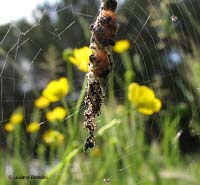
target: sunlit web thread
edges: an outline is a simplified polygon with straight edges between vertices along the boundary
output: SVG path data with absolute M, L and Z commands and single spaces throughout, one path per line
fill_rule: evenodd
M 10 24 L 10 26 L 6 33 L 0 42 L 0 45 L 2 45 L 10 32 L 11 29 L 14 28 L 19 32 L 17 41 L 6 53 L 5 59 L 1 70 L 0 73 L 1 83 L 1 87 L 3 78 L 6 78 L 3 74 L 5 67 L 7 63 L 8 59 L 11 59 L 9 55 L 13 50 L 15 50 L 14 59 L 14 61 L 18 60 L 17 59 L 18 52 L 21 46 L 22 46 L 28 42 L 28 41 L 34 44 L 34 43 L 28 36 L 21 44 L 22 35 L 23 37 L 25 36 L 30 32 L 37 26 L 40 26 L 40 22 L 44 15 L 47 14 L 46 11 L 43 11 L 43 12 L 37 23 L 34 24 L 28 29 L 23 32 L 19 29 L 16 25 Z M 60 32 L 58 35 L 60 37 L 67 29 L 71 27 L 74 22 L 72 22 L 72 23 L 68 25 L 62 30 Z M 9 77 L 7 78 L 14 81 L 13 88 L 13 96 L 14 98 L 15 85 L 16 87 L 15 81 L 16 79 L 13 75 L 13 78 Z M 32 65 L 37 57 L 41 51 L 41 47 L 38 52 L 36 54 L 34 58 L 31 63 L 31 65 Z M 13 67 L 13 74 L 17 67 L 15 62 L 12 63 Z M 28 69 L 27 71 L 23 77 L 21 75 L 21 73 L 19 73 L 22 78 L 23 78 L 24 81 L 29 71 Z M 3 117 L 3 107 L 1 110 L 2 120 L 4 120 Z M 26 92 L 25 91 L 23 98 L 24 99 L 23 101 L 25 102 L 25 96 Z M 2 100 L 3 95 L 1 92 L 1 100 Z M 1 106 L 2 108 L 3 104 L 2 106 L 3 101 L 1 101 Z M 3 88 L 1 88 L 2 93 L 3 92 Z M 29 70 L 32 67 L 30 66 Z M 21 81 L 21 79 L 18 80 Z M 14 103 L 14 100 L 13 101 Z
M 138 48 L 138 49 L 142 56 L 143 56 L 143 52 L 141 51 L 140 50 L 140 49 L 137 42 L 138 38 L 141 37 L 141 33 L 142 33 L 144 29 L 149 33 L 148 29 L 146 29 L 146 26 L 150 19 L 152 14 L 152 12 L 151 12 L 147 15 L 144 10 L 138 2 L 138 5 L 137 4 L 137 0 L 134 3 L 133 8 L 130 9 L 126 8 L 125 9 L 130 12 L 130 13 L 128 17 L 131 17 L 129 16 L 134 15 L 139 22 L 142 26 L 142 27 L 138 32 L 136 28 L 133 27 L 135 26 L 130 23 L 129 24 L 134 30 L 137 33 L 136 38 L 133 39 L 133 43 L 131 48 L 134 47 L 134 48 Z M 140 21 L 140 18 L 136 15 L 133 13 L 136 6 L 140 6 L 139 7 L 139 9 L 141 9 L 147 16 L 147 17 L 144 23 L 142 22 L 144 21 Z M 156 1 L 154 5 L 152 3 L 152 6 L 156 6 L 159 1 Z M 145 42 L 142 37 L 142 39 L 144 44 L 147 47 Z M 132 35 L 128 34 L 129 37 L 132 38 Z M 146 73 L 148 74 L 148 72 L 145 66 Z M 125 31 L 125 26 L 124 28 L 121 29 Z M 144 76 L 142 73 L 143 78 L 144 80 Z M 151 38 L 153 37 L 150 34 Z M 152 49 L 151 47 L 150 51 Z M 144 65 L 146 65 L 145 62 Z M 117 67 L 120 68 L 120 67 L 121 66 Z M 148 77 L 150 76 L 148 75 L 147 75 Z M 122 65 L 121 63 L 120 65 Z M 123 34 L 123 31 L 122 32 Z M 153 66 L 153 63 L 152 64 Z
M 25 35 L 32 30 L 35 26 L 34 24 L 34 26 L 27 30 L 27 31 L 19 33 L 22 35 Z M 42 17 L 41 16 L 41 18 L 42 18 Z M 18 47 L 18 49 L 19 49 L 19 48 Z
M 162 76 L 166 76 L 167 75 L 163 75 L 164 70 L 163 72 L 162 67 L 161 65 Z M 143 32 L 142 31 L 145 27 L 143 24 L 143 27 L 139 33 Z M 145 81 L 145 83 L 148 82 L 149 83 L 153 81 L 151 80 L 147 81 Z M 151 35 L 150 33 L 150 37 L 153 39 L 151 40 L 154 40 Z M 135 44 L 138 44 L 136 43 L 137 39 L 135 39 Z M 175 25 L 178 26 L 176 25 L 180 23 L 180 19 L 179 22 Z M 147 22 L 145 20 L 145 26 Z M 144 55 L 143 55 L 142 51 L 141 54 L 141 55 L 146 56 Z M 138 38 L 140 35 L 141 34 L 138 34 Z M 168 71 L 169 75 L 171 75 L 170 72 L 169 73 Z M 148 50 L 152 50 L 150 49 L 152 48 L 148 49 Z M 149 32 L 148 29 L 147 32 Z M 161 61 L 161 59 L 158 60 Z M 155 70 L 154 70 L 155 72 L 157 71 Z M 177 71 L 176 73 L 178 73 Z M 170 16 L 169 17 L 170 19 Z M 154 42 L 154 44 L 155 44 L 155 43 Z M 151 59 L 151 61 L 152 61 L 152 60 Z M 174 73 L 173 74 L 174 76 Z M 172 75 L 172 77 L 173 77 L 173 76 Z
M 5 58 L 2 69 L 1 70 L 0 79 L 1 77 L 1 101 L 3 96 L 3 79 L 6 78 L 14 81 L 13 93 L 13 97 L 14 97 L 15 85 L 15 81 L 18 80 L 18 81 L 25 80 L 27 75 L 28 74 L 31 67 L 28 69 L 24 75 L 25 76 L 20 75 L 21 77 L 20 79 L 16 79 L 13 75 L 13 77 L 7 77 L 3 76 L 3 73 L 8 60 L 12 59 L 11 60 L 15 61 L 17 60 L 18 52 L 21 46 L 22 46 L 29 41 L 32 41 L 30 42 L 35 43 L 28 37 L 23 41 L 21 43 L 21 36 L 25 36 L 30 32 L 37 26 L 39 26 L 39 23 L 38 24 L 34 24 L 32 27 L 27 30 L 23 32 L 21 32 L 21 31 L 18 27 L 11 25 L 1 41 L 1 45 L 2 44 L 8 35 L 11 29 L 12 28 L 16 28 L 19 33 L 19 35 L 17 41 L 7 52 L 5 50 Z M 31 65 L 34 64 L 35 61 L 42 50 L 41 48 L 40 48 L 33 58 L 32 62 L 31 60 Z M 26 92 L 27 93 L 25 88 L 25 91 L 23 95 L 23 99 L 24 115 L 27 115 L 27 112 L 25 112 Z M 9 120 L 8 118 L 7 120 L 3 118 L 3 104 L 2 106 L 3 101 L 2 100 L 1 102 L 1 107 L 2 123 L 6 121 L 10 121 Z M 11 63 L 13 66 L 13 74 L 16 69 L 16 67 L 17 67 L 15 62 Z M 9 56 L 12 51 L 14 51 L 14 59 L 13 59 Z M 2 125 L 1 125 L 4 135 L 6 135 Z M 62 31 L 60 35 L 63 34 L 64 31 L 66 31 L 66 29 Z M 72 25 L 68 25 L 67 28 L 68 28 Z M 27 124 L 25 119 L 24 118 L 25 124 Z M 25 143 L 23 140 L 22 142 L 25 144 Z M 41 15 L 44 16 L 44 15 L 45 14 Z M 15 102 L 15 100 L 12 101 Z M 70 116 L 66 117 L 69 118 L 69 117 Z M 72 116 L 75 114 L 71 115 Z
M 65 121 L 71 118 L 77 114 L 78 114 L 84 110 L 85 108 L 85 106 L 84 106 L 79 109 L 81 110 L 78 110 L 71 114 L 65 117 L 62 121 Z M 42 121 L 38 124 L 42 125 L 48 122 L 46 121 Z
M 146 25 L 148 21 L 146 21 L 150 18 L 151 12 L 150 14 L 145 22 L 145 23 L 142 28 L 139 32 L 139 34 L 137 34 L 137 36 L 134 42 L 136 45 L 136 46 L 138 49 L 142 57 L 144 58 L 145 55 L 141 52 L 139 47 L 136 42 L 137 41 L 137 37 L 138 39 L 140 35 L 143 30 L 143 29 L 147 29 L 146 30 L 153 41 L 155 40 L 153 39 L 151 34 L 149 33 L 148 29 L 145 28 L 145 24 Z M 162 71 L 162 75 L 163 75 L 163 71 L 161 63 L 161 59 L 159 59 L 160 63 L 161 71 Z M 142 7 L 139 7 L 143 9 L 141 10 L 146 14 Z M 151 6 L 154 7 L 154 6 L 150 1 Z M 154 48 L 152 48 L 147 50 L 150 51 L 152 49 Z M 154 71 L 156 72 L 155 68 Z M 159 56 L 158 58 L 160 58 Z
M 126 166 L 125 168 L 118 170 L 121 171 L 126 171 L 127 170 Z M 110 179 L 110 177 L 108 178 L 112 181 L 110 182 L 113 182 L 113 178 L 111 177 Z M 148 83 L 151 82 L 150 80 Z M 89 171 L 88 174 L 90 174 Z M 129 167 L 128 165 L 127 167 Z M 91 184 L 92 184 L 92 183 L 91 182 Z
M 190 37 L 186 37 L 185 34 L 185 33 L 188 34 L 190 33 L 188 28 L 189 26 L 184 23 L 186 23 L 185 19 L 186 15 L 190 20 L 192 22 L 190 15 L 190 11 L 186 6 L 184 2 L 179 2 L 181 3 L 177 3 L 177 7 L 178 9 L 181 14 L 181 18 L 178 18 L 178 24 L 179 24 L 181 19 L 183 19 L 183 24 L 184 25 L 180 24 L 180 28 L 181 32 L 183 35 L 183 42 L 186 47 L 188 57 L 190 54 L 190 50 L 188 46 L 187 48 L 188 40 L 189 39 L 191 39 L 191 43 L 193 42 L 191 38 Z M 198 37 L 195 31 L 193 25 L 192 27 L 193 33 L 190 35 L 194 35 L 196 42 L 198 42 L 199 45 Z M 186 77 L 188 82 L 189 88 L 189 89 L 192 93 L 192 83 L 189 81 L 191 80 L 187 75 Z M 190 1 L 188 2 L 192 6 L 192 10 L 194 13 L 196 17 L 196 14 L 193 7 L 192 3 Z M 185 60 L 183 62 L 185 70 L 186 68 L 187 70 L 187 65 Z M 179 47 L 181 48 L 181 43 L 179 43 Z M 195 114 L 195 110 L 194 113 L 192 114 Z M 198 5 L 200 5 L 199 2 Z M 197 106 L 198 108 L 198 105 Z
M 11 29 L 14 28 L 19 32 L 19 35 L 17 41 L 7 53 L 5 58 L 6 58 L 4 62 L 3 66 L 0 72 L 1 72 L 1 82 L 2 82 L 4 78 L 5 78 L 7 77 L 3 76 L 3 74 L 5 67 L 7 63 L 8 58 L 10 58 L 9 55 L 14 49 L 15 51 L 15 57 L 14 61 L 18 60 L 17 59 L 18 52 L 21 46 L 22 46 L 27 42 L 29 41 L 33 43 L 34 45 L 34 43 L 29 37 L 22 43 L 20 43 L 21 39 L 21 36 L 25 36 L 30 32 L 37 26 L 41 26 L 40 23 L 41 20 L 45 14 L 47 14 L 46 10 L 45 12 L 44 10 L 41 16 L 37 22 L 32 26 L 30 28 L 23 32 L 16 26 L 11 24 L 9 28 L 6 33 L 2 39 L 0 43 L 1 46 L 5 40 L 8 36 L 8 33 L 9 35 Z M 61 30 L 58 34 L 59 37 L 69 28 L 74 24 L 74 20 L 73 22 L 65 27 L 65 29 Z M 14 96 L 15 86 L 15 82 L 17 80 L 13 75 L 13 78 L 9 77 L 6 78 L 12 80 L 14 81 L 13 93 L 13 97 Z M 17 65 L 16 67 L 15 62 L 13 62 L 13 74 L 16 69 Z M 2 123 L 4 119 L 3 118 L 3 108 L 1 109 L 2 119 Z M 1 100 L 3 96 L 3 88 L 1 88 Z M 24 94 L 23 102 L 25 102 L 26 96 L 25 98 L 26 91 Z M 26 75 L 29 72 L 27 71 L 25 75 L 21 78 L 25 79 Z M 64 9 L 59 9 L 59 12 L 64 11 Z M 2 106 L 3 101 L 1 101 L 1 107 L 3 107 L 3 104 Z M 69 7 L 70 6 L 66 6 L 65 9 Z M 18 81 L 21 81 L 21 79 L 18 79 Z M 42 49 L 39 49 L 39 53 L 41 50 Z M 1 86 L 2 86 L 3 83 L 1 83 Z M 37 57 L 37 53 L 36 56 L 34 57 Z M 12 101 L 15 102 L 15 100 Z

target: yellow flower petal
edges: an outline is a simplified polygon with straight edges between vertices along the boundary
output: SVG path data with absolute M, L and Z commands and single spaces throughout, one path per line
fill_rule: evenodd
M 23 120 L 23 114 L 19 112 L 15 112 L 17 113 L 13 113 L 10 118 L 10 123 L 15 124 L 20 124 Z
M 145 108 L 140 107 L 139 109 L 138 107 L 138 111 L 146 115 L 152 115 L 153 114 L 153 110 L 151 109 L 146 108 L 144 107 Z
M 34 102 L 36 107 L 40 109 L 43 109 L 49 106 L 50 102 L 49 101 L 46 97 L 43 96 L 39 97 L 39 98 L 34 101 L 36 102 Z
M 150 107 L 151 110 L 153 105 L 153 100 L 155 99 L 155 95 L 153 91 L 154 90 L 152 90 L 148 87 L 144 86 L 140 86 L 139 98 L 137 100 L 137 106 L 140 107 Z
M 140 87 L 137 83 L 133 83 L 129 85 L 128 90 L 128 98 L 131 102 L 133 104 L 137 105 L 138 104 L 137 100 L 139 99 L 140 93 Z
M 46 113 L 46 117 L 49 122 L 53 122 L 60 121 L 64 120 L 64 119 L 67 114 L 66 108 L 65 110 L 63 107 L 57 107 L 51 111 Z
M 73 56 L 69 56 L 68 60 L 75 65 L 76 65 L 79 70 L 84 72 L 88 72 L 88 65 L 90 61 L 89 62 L 89 57 L 92 53 L 92 51 L 89 47 L 85 46 L 81 48 L 75 48 L 73 51 Z
M 72 63 L 76 65 L 78 65 L 78 60 L 74 57 L 73 56 L 69 56 L 68 60 Z
M 118 40 L 120 41 L 116 41 L 114 48 L 113 46 L 113 51 L 117 53 L 122 53 L 126 51 L 130 48 L 130 42 L 127 40 Z
M 12 125 L 9 121 L 9 123 L 6 123 L 4 126 L 5 131 L 10 132 L 12 132 L 14 129 L 13 123 Z
M 28 131 L 26 132 L 32 133 L 37 132 L 40 128 L 40 126 L 38 122 L 33 122 L 28 125 L 26 130 Z
M 154 112 L 159 112 L 161 108 L 162 104 L 160 100 L 156 98 L 154 100 Z
M 60 100 L 66 96 L 68 94 L 69 90 L 69 84 L 67 78 L 63 77 L 57 80 L 54 80 L 48 83 L 47 87 L 43 90 L 42 95 L 46 98 L 51 102 L 56 102 Z
M 64 140 L 64 135 L 58 131 L 56 130 L 48 130 L 43 134 L 43 138 L 42 136 L 44 142 L 48 145 L 58 146 L 62 144 L 63 144 Z
M 69 91 L 69 84 L 67 78 L 63 77 L 58 80 L 58 84 L 60 92 L 58 92 L 59 96 L 62 97 L 66 96 L 66 95 Z
M 159 112 L 161 108 L 162 104 L 160 100 L 156 98 L 153 90 L 146 86 L 140 86 L 140 85 L 136 83 L 133 83 L 129 85 L 128 92 L 128 98 L 131 103 L 136 107 L 138 111 L 146 115 L 150 115 L 154 113 L 155 112 Z

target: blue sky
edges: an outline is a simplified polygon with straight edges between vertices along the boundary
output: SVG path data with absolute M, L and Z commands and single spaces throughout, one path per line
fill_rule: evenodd
M 38 4 L 43 4 L 41 3 L 47 2 L 52 3 L 59 2 L 59 0 L 1 0 L 0 7 L 0 25 L 13 21 L 14 21 L 23 17 L 25 17 L 28 19 L 29 19 L 31 18 L 31 14 L 34 9 L 35 9 Z

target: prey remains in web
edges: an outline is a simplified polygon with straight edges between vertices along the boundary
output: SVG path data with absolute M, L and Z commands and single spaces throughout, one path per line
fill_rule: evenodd
M 104 99 L 104 93 L 102 85 L 102 82 L 106 80 L 109 74 L 112 70 L 111 50 L 115 43 L 115 37 L 119 26 L 117 22 L 116 11 L 118 2 L 115 0 L 101 0 L 101 6 L 97 17 L 94 22 L 90 26 L 91 33 L 92 33 L 90 42 L 90 46 L 92 53 L 90 56 L 89 71 L 86 76 L 87 76 L 87 86 L 86 90 L 85 101 L 86 109 L 84 113 L 85 119 L 84 124 L 84 128 L 86 128 L 89 133 L 89 135 L 85 143 L 85 152 L 89 148 L 95 147 L 95 140 L 96 122 L 95 123 L 96 118 L 100 113 L 101 107 L 103 103 Z

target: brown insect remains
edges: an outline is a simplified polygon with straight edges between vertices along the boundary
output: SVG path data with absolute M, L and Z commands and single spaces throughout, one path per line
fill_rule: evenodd
M 117 0 L 101 0 L 101 5 L 99 13 L 95 21 L 90 25 L 90 29 L 92 34 L 90 43 L 90 47 L 92 51 L 92 55 L 90 55 L 89 71 L 87 74 L 87 79 L 88 79 L 86 91 L 85 101 L 86 109 L 84 113 L 85 118 L 84 127 L 88 130 L 89 134 L 88 138 L 86 139 L 85 148 L 85 152 L 89 148 L 95 147 L 95 138 L 94 133 L 96 129 L 96 124 L 95 119 L 100 113 L 101 105 L 103 104 L 104 96 L 104 92 L 101 84 L 102 80 L 106 80 L 108 75 L 112 70 L 112 61 L 110 55 L 112 47 L 115 43 L 115 36 L 118 29 L 117 19 L 116 18 Z

